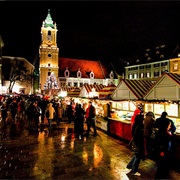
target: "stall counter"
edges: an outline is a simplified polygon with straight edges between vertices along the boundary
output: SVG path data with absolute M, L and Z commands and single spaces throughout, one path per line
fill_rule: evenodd
M 130 141 L 132 139 L 131 128 L 131 122 L 128 120 L 122 120 L 119 118 L 108 118 L 109 124 L 109 133 L 110 135 L 114 135 L 126 140 Z

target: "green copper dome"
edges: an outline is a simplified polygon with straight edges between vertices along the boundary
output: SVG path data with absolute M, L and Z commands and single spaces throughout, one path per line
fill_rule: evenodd
M 50 9 L 48 9 L 48 14 L 45 20 L 44 28 L 45 27 L 49 27 L 54 28 L 54 26 L 50 13 Z

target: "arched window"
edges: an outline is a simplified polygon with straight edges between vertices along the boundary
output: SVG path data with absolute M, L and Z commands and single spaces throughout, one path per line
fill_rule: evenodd
M 90 79 L 93 79 L 94 78 L 94 74 L 92 70 L 90 74 Z
M 81 78 L 82 73 L 81 72 L 79 67 L 77 74 L 77 78 Z
M 47 40 L 50 41 L 51 41 L 51 31 L 48 31 L 48 33 Z
M 110 73 L 110 79 L 114 79 L 114 74 L 112 70 Z
M 65 72 L 64 70 L 64 75 L 66 78 L 69 77 L 69 71 L 67 66 Z
M 48 34 L 49 35 L 51 36 L 51 31 L 49 29 Z

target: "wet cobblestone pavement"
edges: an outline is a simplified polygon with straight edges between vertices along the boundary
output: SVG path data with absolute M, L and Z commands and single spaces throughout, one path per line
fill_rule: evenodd
M 81 139 L 75 138 L 74 133 L 73 124 L 68 124 L 64 122 L 57 127 L 50 131 L 45 126 L 44 130 L 37 132 L 30 131 L 22 126 L 14 135 L 7 126 L 6 129 L 2 128 L 0 133 L 0 179 L 70 179 L 68 180 L 75 179 L 112 180 L 116 180 L 120 179 L 124 180 L 129 179 L 154 179 L 156 171 L 156 165 L 154 161 L 150 159 L 146 159 L 145 161 L 141 161 L 139 168 L 141 175 L 140 177 L 133 176 L 124 169 L 131 157 L 133 152 L 128 148 L 126 143 L 109 136 L 105 133 L 99 130 L 98 131 L 98 136 L 94 137 L 91 133 L 88 138 L 84 137 Z M 178 180 L 180 176 L 180 173 L 172 170 L 170 172 L 170 179 Z

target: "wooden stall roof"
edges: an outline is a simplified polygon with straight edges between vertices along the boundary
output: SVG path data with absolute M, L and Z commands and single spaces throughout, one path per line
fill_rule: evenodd
M 169 73 L 165 72 L 161 77 L 160 79 L 157 79 L 159 80 L 154 84 L 159 83 L 157 82 L 164 76 L 168 76 L 169 77 L 179 85 L 180 85 L 180 74 L 174 73 Z
M 147 93 L 143 96 L 146 97 L 151 90 L 156 86 L 157 86 L 162 79 L 166 76 L 168 77 L 178 85 L 180 86 L 180 74 L 174 73 L 164 72 L 158 79 L 151 87 L 148 92 L 145 92 Z
M 79 97 L 80 93 L 80 88 L 76 87 L 67 91 L 67 96 L 72 97 Z
M 106 86 L 102 89 L 99 91 L 99 98 L 104 97 L 108 95 L 111 95 L 114 91 L 116 88 L 117 87 L 113 84 Z
M 120 87 L 123 82 L 134 95 L 134 97 L 135 95 L 137 99 L 143 99 L 144 96 L 149 90 L 153 85 L 154 83 L 149 80 L 134 80 L 126 79 L 122 79 L 119 83 L 116 89 L 113 93 L 112 96 L 116 90 Z
M 88 93 L 92 91 L 92 87 L 93 88 L 97 91 L 95 92 L 98 92 L 106 86 L 101 84 L 100 85 L 96 84 L 85 84 L 84 86 L 86 90 Z

